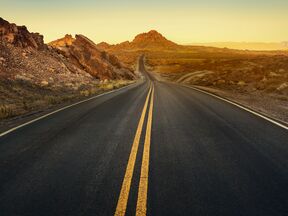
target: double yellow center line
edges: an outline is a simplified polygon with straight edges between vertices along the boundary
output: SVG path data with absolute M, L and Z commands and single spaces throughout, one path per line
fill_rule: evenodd
M 141 169 L 140 181 L 138 190 L 138 194 L 136 210 L 136 215 L 138 216 L 142 215 L 146 215 L 147 205 L 148 180 L 149 168 L 150 143 L 151 139 L 151 133 L 153 112 L 154 90 L 154 86 L 151 84 L 149 89 L 138 125 L 130 154 L 126 170 L 121 189 L 116 209 L 114 216 L 125 216 L 128 201 L 131 185 L 137 154 L 141 135 L 148 106 L 150 95 L 151 97 L 148 115 L 144 146 Z

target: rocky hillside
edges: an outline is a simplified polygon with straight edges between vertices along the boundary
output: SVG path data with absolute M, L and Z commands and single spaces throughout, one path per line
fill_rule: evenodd
M 124 68 L 117 58 L 103 51 L 98 50 L 93 42 L 83 36 L 79 35 L 75 39 L 68 35 L 63 39 L 55 41 L 53 47 L 44 43 L 43 36 L 38 33 L 29 32 L 25 26 L 18 26 L 0 18 L 0 119 L 26 113 L 32 112 L 58 104 L 100 92 L 109 84 L 109 89 L 114 88 L 114 84 L 118 86 L 127 81 L 113 81 L 111 80 L 126 79 L 133 80 L 135 77 L 134 73 Z
M 135 75 L 132 71 L 127 68 L 118 60 L 116 56 L 112 55 L 107 52 L 100 49 L 91 40 L 86 37 L 82 35 L 76 35 L 75 40 L 71 35 L 67 35 L 63 38 L 49 43 L 52 47 L 56 48 L 59 52 L 69 59 L 70 62 L 75 64 L 82 68 L 86 71 L 91 75 L 101 80 L 110 79 L 110 80 L 121 79 L 126 79 L 130 80 L 135 79 Z
M 11 24 L 7 21 L 0 17 L 0 40 L 14 45 L 18 47 L 24 48 L 31 47 L 40 50 L 46 49 L 48 47 L 44 44 L 43 37 L 43 36 L 38 33 L 30 33 L 25 26 L 18 26 L 15 24 Z
M 72 44 L 75 40 L 72 36 L 73 35 L 67 34 L 62 38 L 58 39 L 49 43 L 50 46 L 55 47 L 60 49 L 71 46 Z

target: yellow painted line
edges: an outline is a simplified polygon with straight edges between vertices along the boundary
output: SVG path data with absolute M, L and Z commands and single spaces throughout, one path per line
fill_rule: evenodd
M 138 148 L 140 140 L 142 130 L 146 113 L 148 105 L 150 94 L 151 96 L 151 85 L 148 93 L 142 112 L 138 125 L 135 136 L 132 146 L 127 166 L 126 170 L 121 189 L 116 209 L 114 216 L 124 216 L 126 212 L 127 204 L 129 195 L 134 168 L 137 155 Z
M 152 121 L 153 113 L 154 87 L 153 87 L 150 105 L 148 116 L 146 132 L 144 146 L 142 162 L 141 169 L 141 173 L 139 186 L 138 191 L 138 196 L 136 210 L 136 216 L 146 216 L 147 206 L 147 200 L 148 186 L 149 166 L 150 149 L 151 137 Z

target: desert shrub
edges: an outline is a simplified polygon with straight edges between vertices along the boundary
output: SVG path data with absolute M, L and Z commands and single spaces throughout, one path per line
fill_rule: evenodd
M 28 104 L 24 99 L 23 104 L 23 108 L 24 110 L 28 110 L 29 108 Z
M 89 94 L 92 95 L 96 94 L 99 90 L 96 88 L 92 88 L 90 89 L 89 90 Z
M 58 97 L 57 99 L 55 96 L 45 96 L 44 98 L 45 102 L 46 100 L 48 104 L 50 104 L 54 105 L 59 103 Z
M 0 105 L 0 119 L 3 119 L 9 117 L 13 115 L 13 111 L 12 107 L 11 107 L 8 105 Z
M 80 95 L 87 97 L 91 94 L 90 93 L 88 90 L 82 90 L 81 92 L 80 90 Z
M 31 102 L 29 109 L 31 110 L 35 110 L 43 107 L 47 107 L 48 103 L 45 99 L 40 100 L 42 99 L 38 100 L 34 100 L 32 104 Z
M 102 89 L 105 91 L 114 89 L 114 87 L 113 83 L 109 83 L 105 84 L 101 84 L 100 87 Z

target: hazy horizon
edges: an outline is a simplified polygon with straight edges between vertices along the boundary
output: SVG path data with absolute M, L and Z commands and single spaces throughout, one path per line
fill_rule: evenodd
M 62 37 L 66 34 L 81 34 L 85 35 L 97 43 L 103 41 L 113 44 L 122 42 L 127 40 L 131 41 L 137 34 L 154 29 L 158 31 L 171 40 L 179 44 L 210 43 L 237 42 L 253 43 L 257 42 L 274 43 L 280 43 L 288 40 L 288 30 L 286 22 L 288 19 L 288 2 L 283 0 L 276 0 L 272 1 L 268 0 L 261 1 L 257 0 L 245 0 L 240 2 L 236 1 L 218 0 L 217 2 L 210 0 L 203 0 L 202 2 L 183 0 L 170 0 L 154 2 L 150 0 L 144 2 L 140 1 L 125 0 L 120 2 L 115 0 L 100 2 L 93 2 L 92 0 L 72 1 L 65 0 L 60 2 L 53 0 L 49 1 L 33 0 L 29 0 L 24 2 L 19 0 L 10 1 L 0 0 L 1 4 L 0 13 L 3 18 L 18 25 L 26 25 L 30 31 L 38 32 L 44 35 L 45 43 Z

